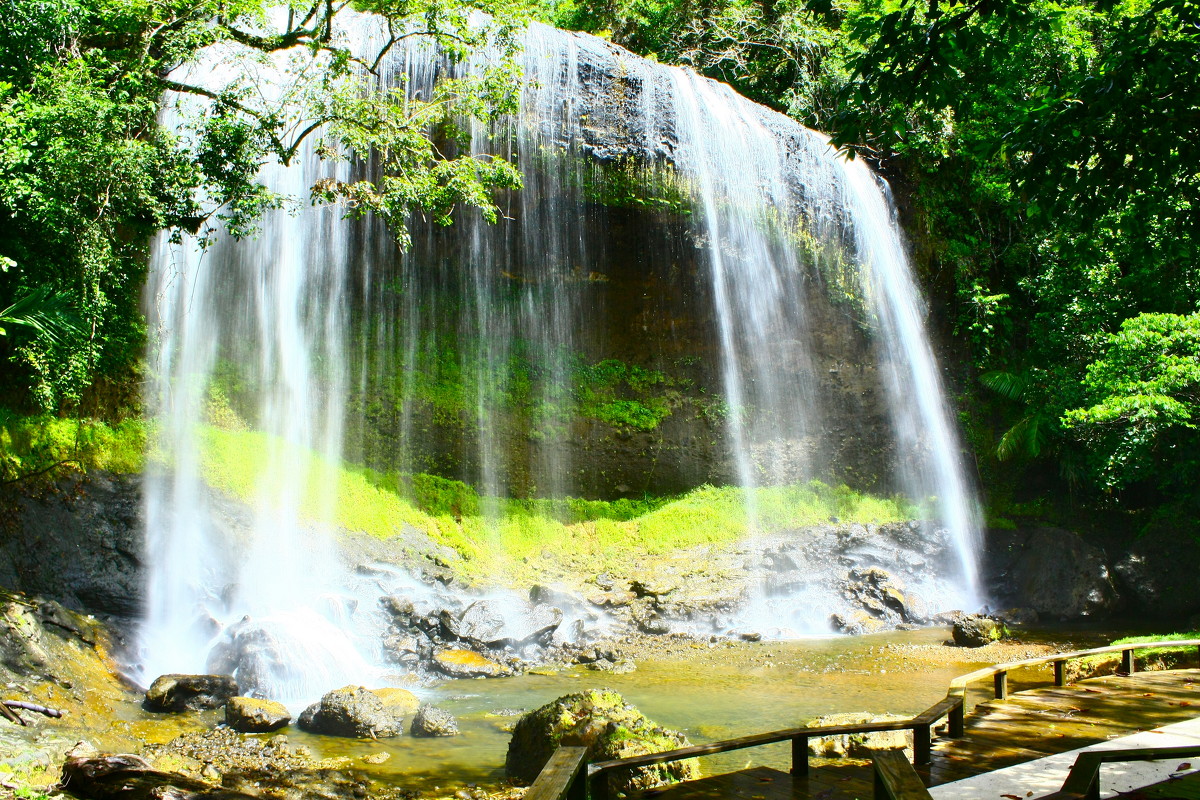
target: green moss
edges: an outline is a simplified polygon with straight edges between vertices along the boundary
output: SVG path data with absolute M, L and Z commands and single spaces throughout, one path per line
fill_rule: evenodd
M 142 420 L 131 419 L 113 426 L 94 420 L 65 419 L 49 415 L 23 416 L 0 408 L 0 480 L 10 480 L 50 470 L 60 463 L 83 471 L 98 469 L 119 473 L 132 473 L 143 469 L 148 427 Z

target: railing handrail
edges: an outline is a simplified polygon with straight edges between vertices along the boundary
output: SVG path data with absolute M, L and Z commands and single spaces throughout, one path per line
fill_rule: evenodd
M 1083 650 L 1066 652 L 992 665 L 954 678 L 950 683 L 950 690 L 963 689 L 970 683 L 999 673 L 1021 668 L 1056 662 L 1063 662 L 1082 657 L 1109 653 L 1173 647 L 1200 647 L 1200 639 L 1187 639 L 1113 645 Z
M 1066 661 L 1086 656 L 1122 652 L 1122 663 L 1126 672 L 1133 672 L 1132 653 L 1137 650 L 1179 647 L 1200 647 L 1200 638 L 1123 644 L 1061 653 L 993 665 L 952 679 L 945 697 L 921 713 L 907 719 L 861 724 L 790 728 L 643 755 L 587 764 L 585 781 L 601 788 L 596 794 L 602 798 L 604 793 L 599 780 L 605 773 L 620 769 L 630 769 L 791 740 L 792 744 L 793 774 L 806 774 L 808 770 L 808 739 L 828 736 L 906 730 L 914 731 L 914 761 L 919 764 L 928 763 L 931 756 L 931 726 L 947 715 L 950 720 L 950 736 L 962 737 L 966 690 L 970 683 L 988 677 L 995 677 L 995 695 L 999 700 L 1007 696 L 1007 671 L 1054 662 L 1056 685 L 1063 685 L 1064 677 L 1062 666 Z M 534 800 L 562 800 L 569 788 L 564 785 L 560 794 L 540 796 Z
M 1072 766 L 1060 790 L 1050 795 L 1045 796 L 1042 800 L 1099 800 L 1099 769 L 1105 763 L 1170 759 L 1200 756 L 1200 745 L 1168 747 L 1086 751 L 1080 754 Z

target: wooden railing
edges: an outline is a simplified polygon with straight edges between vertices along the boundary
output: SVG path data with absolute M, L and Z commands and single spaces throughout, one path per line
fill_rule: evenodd
M 561 746 L 543 769 L 526 796 L 526 800 L 608 800 L 608 777 L 615 772 L 787 741 L 791 742 L 792 775 L 807 775 L 809 768 L 808 739 L 838 735 L 896 731 L 913 731 L 913 762 L 921 766 L 931 761 L 932 728 L 942 718 L 948 719 L 948 735 L 952 738 L 963 737 L 967 687 L 971 684 L 989 677 L 993 678 L 993 694 L 998 699 L 1005 699 L 1008 693 L 1007 676 L 1010 671 L 1049 663 L 1054 665 L 1055 686 L 1065 686 L 1065 663 L 1086 656 L 1118 652 L 1122 654 L 1121 673 L 1132 674 L 1135 669 L 1134 653 L 1141 649 L 1196 647 L 1200 659 L 1200 639 L 1115 645 L 998 664 L 957 677 L 951 681 L 946 697 L 923 712 L 909 719 L 865 724 L 791 728 L 644 755 L 589 764 L 584 775 L 582 748 Z M 879 778 L 881 768 L 876 764 L 877 787 L 888 778 Z M 908 799 L 910 794 L 897 794 L 892 797 Z M 885 765 L 891 765 L 895 759 L 886 756 Z
M 1181 746 L 1179 747 L 1146 748 L 1100 751 L 1087 751 L 1078 756 L 1060 790 L 1039 800 L 1099 800 L 1100 796 L 1099 770 L 1104 763 L 1120 762 L 1186 758 L 1200 756 L 1200 746 Z

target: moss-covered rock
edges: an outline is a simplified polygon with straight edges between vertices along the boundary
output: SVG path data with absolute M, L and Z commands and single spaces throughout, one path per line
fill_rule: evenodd
M 433 666 L 440 671 L 449 676 L 458 678 L 481 677 L 494 677 L 508 675 L 512 671 L 503 665 L 473 651 L 461 649 L 447 649 L 435 653 L 433 657 Z
M 515 726 L 506 757 L 506 771 L 509 777 L 524 783 L 531 783 L 561 743 L 587 746 L 589 760 L 606 760 L 660 752 L 689 745 L 687 738 L 680 732 L 669 730 L 655 724 L 617 693 L 606 689 L 595 689 L 564 696 L 522 717 Z M 698 763 L 692 759 L 642 768 L 610 777 L 610 792 L 629 792 L 699 777 Z

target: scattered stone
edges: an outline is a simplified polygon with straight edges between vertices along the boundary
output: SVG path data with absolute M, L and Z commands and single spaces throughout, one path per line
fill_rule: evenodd
M 385 738 L 397 736 L 400 732 L 400 719 L 386 708 L 384 702 L 378 695 L 359 686 L 347 686 L 327 693 L 319 702 L 308 707 L 299 718 L 298 723 L 301 728 L 309 732 L 327 735 L 363 738 Z
M 384 763 L 390 759 L 391 755 L 390 753 L 381 751 L 376 753 L 370 754 L 362 757 L 362 760 L 366 763 L 376 765 Z
M 443 709 L 430 705 L 422 705 L 417 712 L 412 722 L 410 730 L 411 735 L 417 737 L 437 737 L 454 736 L 460 734 L 455 717 Z
M 740 639 L 747 642 L 757 642 L 761 641 L 763 637 L 760 632 L 748 631 L 750 632 L 742 632 L 739 636 Z
M 522 717 L 515 726 L 506 757 L 505 768 L 509 777 L 526 784 L 532 782 L 560 743 L 586 746 L 588 760 L 597 761 L 659 752 L 689 745 L 684 734 L 657 726 L 615 692 L 608 690 L 589 690 L 562 697 Z M 697 762 L 693 759 L 641 768 L 609 777 L 609 791 L 629 793 L 700 776 Z
M 276 730 L 289 724 L 292 716 L 286 707 L 276 701 L 246 697 L 232 697 L 225 706 L 225 722 L 233 730 L 247 733 L 268 732 Z
M 1007 637 L 1008 632 L 1003 623 L 995 619 L 979 615 L 968 615 L 953 625 L 952 636 L 954 644 L 961 647 L 981 647 Z
M 499 663 L 470 650 L 454 649 L 449 649 L 436 652 L 433 657 L 433 666 L 448 676 L 456 678 L 487 677 L 505 676 L 511 674 L 511 670 Z
M 870 758 L 870 750 L 887 749 L 906 749 L 911 757 L 912 741 L 911 731 L 883 731 L 860 734 L 844 734 L 811 738 L 808 745 L 810 754 L 817 757 L 836 758 Z M 854 725 L 902 720 L 907 718 L 899 715 L 885 714 L 877 715 L 866 712 L 832 714 L 815 718 L 806 723 L 807 728 L 840 725 Z
M 220 708 L 238 693 L 238 684 L 233 678 L 226 675 L 202 675 L 169 674 L 156 677 L 146 694 L 144 706 L 148 711 L 165 712 L 181 712 Z

